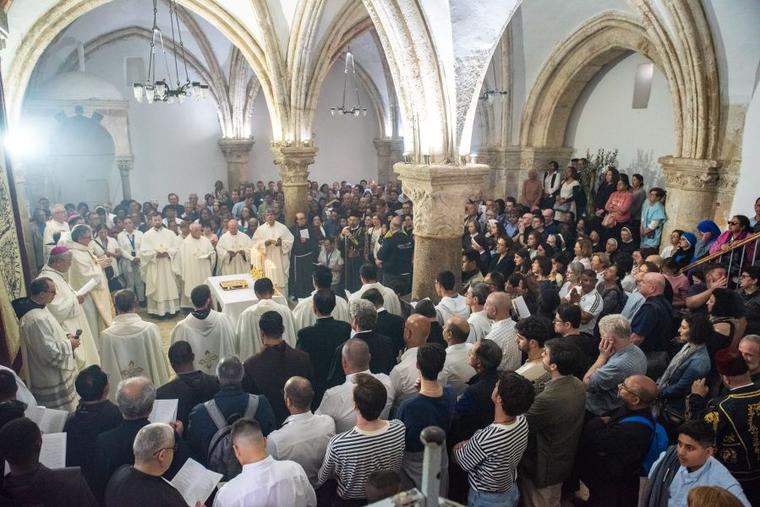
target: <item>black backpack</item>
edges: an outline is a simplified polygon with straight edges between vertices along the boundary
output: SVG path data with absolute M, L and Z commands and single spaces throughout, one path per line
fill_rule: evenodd
M 229 481 L 242 472 L 242 467 L 235 456 L 231 440 L 231 425 L 242 416 L 236 413 L 231 415 L 226 420 L 213 399 L 203 403 L 217 429 L 210 442 L 207 457 L 207 464 L 209 469 L 215 472 L 223 474 L 223 481 Z M 254 419 L 258 407 L 259 397 L 255 395 L 249 395 L 247 406 L 242 418 Z

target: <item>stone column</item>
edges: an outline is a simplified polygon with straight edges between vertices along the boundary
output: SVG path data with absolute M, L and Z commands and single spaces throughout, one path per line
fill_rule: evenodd
M 505 150 L 504 160 L 505 168 L 506 194 L 516 197 L 520 195 L 522 183 L 527 177 L 527 172 L 531 169 L 536 169 L 541 174 L 545 171 L 549 162 L 553 160 L 558 162 L 561 171 L 571 158 L 574 149 L 570 147 L 541 147 L 519 146 L 507 146 Z
M 132 199 L 131 185 L 130 174 L 133 168 L 133 157 L 129 156 L 120 156 L 116 157 L 116 164 L 120 174 L 123 194 L 123 198 L 126 200 Z
M 222 138 L 217 142 L 227 162 L 227 188 L 230 189 L 238 184 L 245 182 L 248 178 L 248 168 L 250 153 L 254 143 L 253 138 Z
M 490 170 L 481 187 L 483 197 L 489 199 L 502 198 L 508 195 L 506 184 L 506 174 L 504 162 L 504 150 L 497 146 L 482 146 L 473 149 L 473 153 L 470 157 L 470 162 L 489 166 Z
M 662 238 L 665 243 L 673 229 L 680 229 L 692 232 L 701 220 L 713 217 L 714 212 L 713 208 L 719 182 L 719 171 L 720 163 L 714 160 L 680 158 L 668 156 L 657 159 L 663 168 L 667 189 L 666 210 L 668 219 L 665 223 Z
M 402 184 L 403 192 L 412 199 L 414 207 L 414 232 L 415 244 L 412 289 L 412 297 L 417 300 L 426 297 L 437 300 L 434 288 L 434 283 L 437 273 L 447 270 L 454 272 L 459 285 L 461 274 L 461 263 L 464 210 L 465 201 L 478 190 L 483 179 L 489 172 L 488 166 L 477 164 L 464 166 L 409 164 L 396 163 L 393 168 Z
M 373 139 L 373 143 L 376 149 L 377 155 L 377 171 L 378 175 L 377 179 L 378 183 L 383 184 L 397 180 L 393 171 L 393 165 L 403 159 L 403 138 L 397 137 L 390 138 L 377 138 Z
M 318 149 L 312 146 L 287 146 L 274 144 L 271 149 L 275 158 L 274 163 L 279 166 L 281 179 L 283 183 L 284 202 L 285 206 L 284 213 L 287 226 L 294 224 L 296 212 L 307 212 L 306 200 L 308 192 L 308 166 L 314 163 L 314 159 Z

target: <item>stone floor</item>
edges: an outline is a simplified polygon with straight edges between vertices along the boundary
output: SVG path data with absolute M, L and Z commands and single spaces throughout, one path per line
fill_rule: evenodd
M 170 336 L 172 331 L 178 322 L 185 318 L 184 312 L 181 312 L 169 320 L 159 320 L 149 316 L 144 309 L 141 308 L 138 313 L 143 319 L 149 322 L 152 322 L 158 325 L 161 335 L 164 352 L 167 353 L 170 345 Z

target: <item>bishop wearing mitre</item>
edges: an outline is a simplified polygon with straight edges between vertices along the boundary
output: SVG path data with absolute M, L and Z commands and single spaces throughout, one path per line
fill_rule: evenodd
M 219 275 L 227 275 L 248 273 L 250 270 L 250 258 L 251 240 L 247 234 L 239 232 L 238 227 L 238 223 L 236 219 L 230 219 L 227 224 L 227 231 L 219 239 L 216 246 L 216 250 L 218 258 L 218 265 L 217 270 Z
M 283 224 L 275 221 L 275 216 L 270 207 L 265 213 L 265 222 L 257 228 L 252 239 L 253 244 L 252 261 L 255 267 L 257 263 L 255 257 L 264 259 L 263 267 L 264 275 L 269 278 L 280 293 L 287 297 L 287 289 L 289 277 L 290 257 L 290 252 L 294 242 L 294 237 L 290 230 Z
M 170 341 L 173 345 L 178 341 L 187 341 L 190 345 L 194 355 L 193 368 L 210 375 L 216 375 L 216 366 L 221 358 L 238 354 L 234 348 L 235 338 L 235 327 L 229 316 L 212 309 L 212 302 L 210 288 L 205 284 L 199 284 L 191 290 L 191 298 L 194 309 L 186 318 L 179 322 L 171 333 Z
M 202 235 L 202 228 L 200 224 L 194 223 L 189 226 L 189 234 L 180 243 L 178 255 L 179 273 L 182 280 L 181 308 L 194 308 L 191 298 L 191 293 L 196 286 L 204 284 L 211 275 L 216 254 L 214 248 L 209 240 Z
M 147 310 L 149 314 L 162 318 L 166 315 L 173 315 L 179 311 L 179 293 L 173 269 L 172 261 L 178 253 L 176 234 L 163 226 L 161 214 L 154 212 L 151 216 L 151 228 L 144 233 L 140 249 L 140 268 L 145 287 L 147 303 Z
M 55 284 L 56 294 L 52 301 L 46 307 L 66 332 L 75 336 L 79 330 L 80 345 L 74 352 L 78 368 L 82 369 L 95 364 L 100 364 L 100 357 L 82 305 L 86 297 L 77 294 L 69 284 L 67 280 L 68 273 L 72 264 L 72 254 L 69 248 L 65 246 L 56 246 L 51 251 L 48 262 L 41 270 L 38 276 L 49 278 Z
M 92 230 L 88 225 L 78 224 L 71 231 L 71 238 L 67 243 L 72 255 L 72 263 L 69 272 L 69 283 L 74 290 L 84 292 L 85 296 L 82 304 L 92 334 L 99 351 L 100 347 L 99 336 L 101 331 L 111 325 L 113 317 L 113 308 L 107 279 L 104 272 L 104 268 L 110 266 L 113 260 L 107 257 L 97 258 L 90 252 L 89 245 L 93 239 Z

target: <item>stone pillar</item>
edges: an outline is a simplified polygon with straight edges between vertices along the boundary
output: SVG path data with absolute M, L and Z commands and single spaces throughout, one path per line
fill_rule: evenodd
M 483 197 L 489 199 L 502 198 L 508 195 L 506 188 L 506 174 L 504 162 L 504 150 L 497 146 L 482 146 L 473 149 L 473 153 L 470 157 L 470 162 L 477 164 L 483 164 L 489 166 L 490 170 L 488 175 L 484 179 L 481 188 Z
M 312 146 L 288 146 L 273 144 L 271 149 L 275 158 L 274 163 L 279 166 L 281 179 L 283 183 L 284 202 L 285 206 L 284 211 L 286 226 L 294 224 L 296 212 L 307 212 L 308 178 L 308 166 L 314 163 L 314 159 L 318 149 Z
M 403 138 L 397 137 L 390 138 L 377 138 L 373 139 L 373 143 L 376 149 L 377 155 L 377 179 L 378 183 L 383 184 L 397 180 L 393 171 L 393 165 L 403 159 Z
M 222 138 L 217 142 L 227 162 L 227 188 L 230 189 L 235 186 L 248 180 L 248 168 L 250 153 L 254 143 L 253 138 Z
M 549 162 L 553 160 L 557 161 L 561 170 L 566 166 L 572 155 L 574 149 L 570 147 L 541 147 L 519 146 L 507 146 L 505 150 L 504 160 L 505 168 L 506 194 L 518 197 L 521 190 L 522 183 L 527 177 L 527 172 L 531 169 L 536 169 L 541 174 L 545 171 Z
M 665 243 L 673 229 L 680 229 L 693 232 L 699 222 L 714 215 L 713 209 L 719 181 L 719 162 L 714 160 L 679 158 L 670 156 L 666 156 L 658 159 L 663 168 L 667 189 L 666 210 L 668 219 L 665 223 L 662 238 Z
M 489 172 L 488 166 L 477 164 L 464 166 L 409 164 L 396 163 L 393 168 L 402 184 L 403 192 L 412 199 L 414 207 L 414 232 L 415 244 L 412 289 L 412 297 L 417 300 L 426 297 L 436 300 L 434 285 L 436 275 L 441 271 L 450 270 L 455 274 L 458 286 L 461 275 L 461 264 L 464 206 L 467 199 L 477 191 L 483 179 Z
M 120 174 L 123 194 L 123 199 L 128 200 L 132 199 L 131 185 L 130 174 L 133 168 L 133 157 L 129 156 L 120 156 L 116 158 L 116 164 Z

